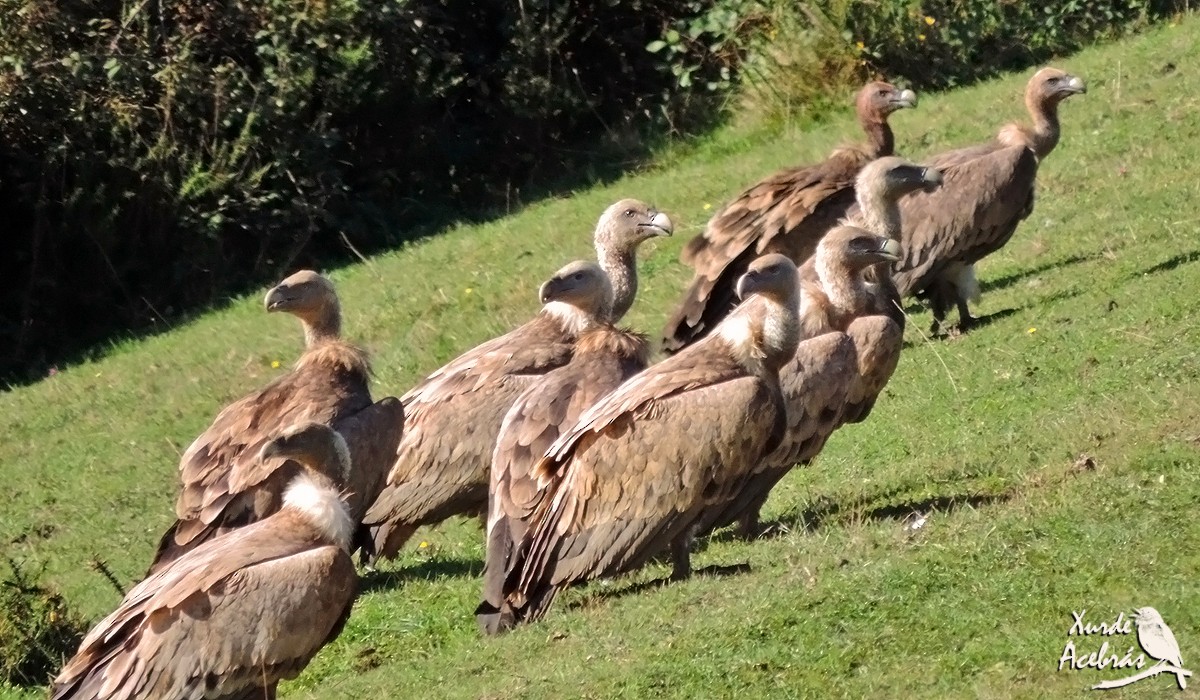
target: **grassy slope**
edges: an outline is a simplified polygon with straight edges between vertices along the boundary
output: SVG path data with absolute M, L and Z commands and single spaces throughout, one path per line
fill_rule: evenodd
M 546 623 L 494 641 L 478 639 L 472 617 L 482 550 L 475 522 L 455 522 L 424 534 L 427 545 L 371 577 L 345 633 L 286 691 L 290 697 L 424 696 L 434 692 L 450 697 L 868 697 L 919 696 L 1062 697 L 1115 673 L 1054 671 L 1075 608 L 1108 617 L 1137 605 L 1156 605 L 1176 632 L 1186 661 L 1200 653 L 1200 561 L 1193 546 L 1200 534 L 1192 513 L 1200 494 L 1197 469 L 1200 248 L 1196 160 L 1200 147 L 1200 23 L 1193 19 L 1117 45 L 1086 51 L 1062 64 L 1088 78 L 1091 93 L 1064 106 L 1065 139 L 1042 169 L 1037 208 L 1010 245 L 983 265 L 984 313 L 1012 311 L 957 342 L 925 343 L 926 312 L 914 315 L 910 349 L 870 421 L 838 433 L 813 468 L 789 476 L 767 507 L 787 534 L 750 545 L 713 538 L 695 558 L 697 565 L 750 563 L 751 572 L 644 590 L 665 568 L 570 592 Z M 74 604 L 93 617 L 110 610 L 119 598 L 87 564 L 96 555 L 126 580 L 137 577 L 170 516 L 178 454 L 220 406 L 279 372 L 299 348 L 289 319 L 262 316 L 258 299 L 246 299 L 169 334 L 117 347 L 109 356 L 0 397 L 0 466 L 9 494 L 0 532 L 9 554 L 41 564 Z M 348 330 L 375 351 L 378 394 L 395 393 L 454 354 L 529 317 L 537 283 L 560 264 L 589 253 L 589 228 L 603 206 L 623 195 L 654 200 L 679 222 L 677 237 L 650 255 L 632 325 L 655 332 L 688 274 L 674 256 L 723 198 L 780 165 L 817 160 L 856 130 L 845 120 L 810 133 L 720 134 L 649 172 L 486 225 L 462 229 L 332 274 L 345 300 Z M 900 151 L 915 157 L 986 137 L 1019 111 L 1018 96 L 1027 75 L 1016 75 L 975 88 L 926 98 L 918 111 L 896 116 Z M 1171 681 L 1157 677 L 1116 697 L 1178 696 Z M 918 532 L 905 530 L 905 515 L 942 505 Z M 1081 452 L 1094 457 L 1094 471 L 1072 467 Z

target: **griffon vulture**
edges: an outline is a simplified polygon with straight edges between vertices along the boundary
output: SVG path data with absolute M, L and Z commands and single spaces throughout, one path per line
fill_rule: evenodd
M 406 429 L 386 485 L 363 521 L 372 529 L 372 546 L 363 550 L 367 558 L 393 558 L 414 531 L 422 525 L 434 524 L 454 515 L 483 511 L 487 504 L 491 457 L 502 420 L 516 398 L 540 376 L 569 362 L 576 338 L 594 322 L 600 305 L 611 303 L 611 316 L 615 322 L 632 304 L 637 285 L 635 252 L 640 244 L 651 237 L 669 235 L 673 228 L 668 216 L 636 200 L 622 200 L 607 208 L 596 226 L 595 241 L 600 267 L 572 263 L 542 287 L 543 312 L 523 326 L 466 353 L 435 372 L 402 397 L 406 413 Z M 604 296 L 611 287 L 611 302 Z
M 557 482 L 557 487 L 545 497 L 516 553 L 505 587 L 500 629 L 543 617 L 558 591 L 574 582 L 630 571 L 670 544 L 675 564 L 673 576 L 680 579 L 690 573 L 689 548 L 692 530 L 703 513 L 735 498 L 751 468 L 779 442 L 786 420 L 777 371 L 795 351 L 799 336 L 797 270 L 786 256 L 774 254 L 756 260 L 738 282 L 738 292 L 745 300 L 709 336 L 632 378 L 587 410 L 573 427 L 561 435 L 534 468 L 534 477 Z
M 646 337 L 614 327 L 604 316 L 579 336 L 571 362 L 547 374 L 521 394 L 508 412 L 500 429 L 492 459 L 483 600 L 476 612 L 481 627 L 488 633 L 496 633 L 502 625 L 499 614 L 503 600 L 503 588 L 514 546 L 521 541 L 545 493 L 556 487 L 554 480 L 539 482 L 531 473 L 534 465 L 566 429 L 573 426 L 583 412 L 647 365 L 649 349 Z
M 161 538 L 150 573 L 197 545 L 229 529 L 256 521 L 280 508 L 285 487 L 299 471 L 299 465 L 280 459 L 260 459 L 261 447 L 277 432 L 299 422 L 313 422 L 345 428 L 356 462 L 345 486 L 352 491 L 352 517 L 357 520 L 375 494 L 391 460 L 381 461 L 381 454 L 394 453 L 403 425 L 403 409 L 397 400 L 391 398 L 372 404 L 368 388 L 369 366 L 365 351 L 341 339 L 341 312 L 334 286 L 322 275 L 307 270 L 295 273 L 268 292 L 265 302 L 267 312 L 290 312 L 302 321 L 307 346 L 292 371 L 270 382 L 266 387 L 227 406 L 217 416 L 210 427 L 189 446 L 180 461 L 181 488 L 176 505 L 177 520 Z
M 803 339 L 792 359 L 784 365 L 779 376 L 787 409 L 787 428 L 778 447 L 755 467 L 753 475 L 737 501 L 707 514 L 700 531 L 721 527 L 740 518 L 740 533 L 748 538 L 758 532 L 759 512 L 771 489 L 797 464 L 814 459 L 834 431 L 848 420 L 863 420 L 895 368 L 902 342 L 903 315 L 898 313 L 898 298 L 884 271 L 872 269 L 898 259 L 899 242 L 847 224 L 834 229 L 822 239 L 815 254 L 799 271 L 801 290 L 800 319 Z M 885 320 L 892 332 L 884 336 L 862 332 L 875 327 L 874 323 L 855 326 L 865 317 Z M 868 281 L 868 272 L 874 273 L 878 281 Z
M 869 139 L 866 145 L 836 149 L 825 162 L 781 171 L 747 189 L 710 220 L 703 235 L 692 239 L 681 254 L 681 261 L 695 269 L 693 281 L 665 326 L 663 348 L 672 353 L 706 334 L 735 305 L 734 284 L 750 262 L 765 252 L 783 253 L 799 265 L 811 255 L 821 237 L 845 215 L 854 201 L 854 180 L 865 165 L 880 157 L 893 155 L 894 137 L 887 120 L 890 114 L 898 109 L 917 106 L 915 93 L 880 82 L 869 83 L 856 95 L 857 116 Z
M 1058 105 L 1067 98 L 1087 91 L 1082 79 L 1050 67 L 1037 72 L 1027 84 L 1024 100 L 1034 125 L 1008 124 L 993 141 L 937 155 L 925 161 L 943 171 L 944 185 L 938 192 L 911 196 L 901 203 L 903 258 L 895 267 L 894 279 L 902 296 L 917 295 L 928 298 L 934 317 L 933 332 L 941 331 L 947 310 L 953 305 L 958 309 L 960 330 L 967 330 L 973 322 L 967 301 L 977 301 L 980 294 L 973 264 L 1007 244 L 1019 223 L 1032 212 L 1036 174 L 1040 162 L 1055 148 L 1060 136 Z
M 88 632 L 79 649 L 51 685 L 53 700 L 177 700 L 274 698 L 277 681 L 297 676 L 322 646 L 339 634 L 356 596 L 357 576 L 348 550 L 354 524 L 335 483 L 346 480 L 350 464 L 345 440 L 324 424 L 310 423 L 291 429 L 262 446 L 263 459 L 291 460 L 302 465 L 286 488 L 281 509 L 262 520 L 219 535 L 186 552 L 132 588 L 118 608 Z

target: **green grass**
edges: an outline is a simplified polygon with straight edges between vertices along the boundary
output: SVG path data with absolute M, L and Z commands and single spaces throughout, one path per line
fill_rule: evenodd
M 868 422 L 840 430 L 811 469 L 795 472 L 775 491 L 765 516 L 787 526 L 783 535 L 750 544 L 713 537 L 693 559 L 697 566 L 749 563 L 751 571 L 655 588 L 666 567 L 568 592 L 546 622 L 495 640 L 479 638 L 472 619 L 483 547 L 475 521 L 452 522 L 418 536 L 428 543 L 367 580 L 348 627 L 284 693 L 289 697 L 607 698 L 814 697 L 1068 697 L 1118 673 L 1055 671 L 1075 609 L 1099 620 L 1144 604 L 1157 607 L 1175 632 L 1187 663 L 1200 659 L 1200 527 L 1193 515 L 1200 498 L 1200 213 L 1200 72 L 1200 21 L 1194 18 L 1058 62 L 1088 79 L 1090 92 L 1063 107 L 1064 140 L 1042 169 L 1036 210 L 1005 249 L 982 264 L 983 314 L 1009 312 L 959 340 L 929 343 L 921 337 L 930 315 L 914 312 L 902 364 Z M 171 515 L 178 454 L 224 404 L 282 371 L 301 345 L 291 319 L 264 315 L 255 296 L 161 336 L 118 345 L 102 359 L 69 368 L 35 385 L 0 394 L 0 465 L 8 494 L 0 524 L 0 542 L 8 554 L 40 566 L 81 612 L 98 618 L 120 599 L 88 562 L 97 557 L 128 582 L 140 574 Z M 535 288 L 558 265 L 590 254 L 590 227 L 605 205 L 624 195 L 655 201 L 678 221 L 677 236 L 644 256 L 642 292 L 629 323 L 655 334 L 689 275 L 675 255 L 725 197 L 779 166 L 817 160 L 857 131 L 847 118 L 807 133 L 725 132 L 669 154 L 645 172 L 484 225 L 465 227 L 331 274 L 344 298 L 347 331 L 375 352 L 377 396 L 396 394 L 461 350 L 516 325 L 536 310 Z M 989 137 L 1004 121 L 1017 116 L 1025 73 L 945 95 L 923 95 L 921 109 L 895 117 L 900 150 L 913 158 Z M 1109 697 L 1195 697 L 1200 677 L 1183 693 L 1161 676 Z M 910 512 L 932 512 L 922 529 L 907 529 Z M 1101 641 L 1085 637 L 1079 648 L 1094 651 Z M 1086 452 L 1095 469 L 1074 466 Z

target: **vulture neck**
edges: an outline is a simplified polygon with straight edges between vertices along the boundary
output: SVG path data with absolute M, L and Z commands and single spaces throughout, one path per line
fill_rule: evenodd
M 1033 93 L 1026 94 L 1026 106 L 1033 122 L 1033 128 L 1014 123 L 1007 125 L 1001 130 L 998 140 L 1006 146 L 1021 146 L 1031 149 L 1039 161 L 1048 155 L 1056 146 L 1060 138 L 1060 126 L 1057 103 Z
M 868 153 L 873 158 L 891 156 L 894 152 L 894 135 L 885 115 L 874 113 L 860 114 L 860 123 L 868 138 Z
M 856 316 L 870 305 L 870 293 L 860 272 L 853 270 L 841 259 L 818 250 L 815 267 L 823 291 L 828 298 L 833 310 L 840 316 Z M 845 330 L 839 326 L 836 330 Z
M 776 372 L 793 357 L 800 340 L 801 330 L 798 316 L 799 302 L 798 292 L 794 290 L 786 298 L 777 299 L 762 295 L 756 295 L 739 306 L 718 326 L 715 333 L 727 343 L 735 360 L 749 373 L 758 376 Z
M 621 319 L 631 307 L 636 296 L 638 285 L 635 252 L 631 249 L 613 249 L 598 243 L 596 247 L 597 258 L 600 266 L 608 276 L 613 288 L 613 301 L 610 319 L 615 323 Z
M 292 481 L 285 491 L 283 499 L 283 508 L 290 509 L 311 525 L 319 535 L 348 552 L 354 527 L 346 506 L 334 484 L 326 475 L 307 470 Z
M 571 304 L 561 301 L 550 301 L 543 306 L 543 313 L 553 319 L 560 324 L 567 335 L 576 337 L 594 325 L 596 321 L 593 315 L 582 309 Z
M 339 340 L 341 333 L 341 321 L 340 308 L 335 304 L 324 307 L 316 312 L 302 317 L 305 332 L 306 348 L 312 348 L 333 341 Z
M 899 240 L 901 231 L 900 211 L 897 199 L 884 192 L 873 189 L 859 191 L 860 224 L 855 224 L 876 235 L 883 236 Z

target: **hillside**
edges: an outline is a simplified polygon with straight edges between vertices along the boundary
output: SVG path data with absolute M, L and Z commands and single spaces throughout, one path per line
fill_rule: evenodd
M 837 432 L 816 464 L 792 474 L 771 497 L 764 516 L 779 523 L 778 536 L 749 544 L 715 536 L 692 558 L 697 567 L 749 564 L 749 571 L 657 587 L 665 566 L 569 592 L 545 623 L 495 640 L 479 639 L 473 619 L 483 542 L 476 521 L 453 522 L 422 534 L 402 560 L 364 578 L 365 590 L 343 635 L 282 693 L 287 697 L 605 698 L 764 697 L 1065 697 L 1121 672 L 1056 670 L 1076 610 L 1099 622 L 1148 604 L 1162 612 L 1190 662 L 1200 656 L 1200 525 L 1192 516 L 1200 494 L 1200 217 L 1192 207 L 1200 198 L 1200 20 L 1193 18 L 1056 62 L 1087 80 L 1090 92 L 1063 105 L 1064 140 L 1041 169 L 1037 208 L 1006 248 L 979 267 L 989 324 L 955 341 L 927 341 L 929 314 L 914 307 L 901 366 L 867 422 Z M 0 525 L 5 554 L 36 566 L 89 618 L 105 614 L 120 598 L 88 564 L 97 557 L 126 582 L 139 576 L 171 514 L 179 453 L 225 403 L 283 371 L 300 347 L 292 319 L 264 316 L 257 294 L 163 335 L 117 345 L 106 356 L 0 395 L 0 472 L 10 492 Z M 815 161 L 857 133 L 849 115 L 815 131 L 724 132 L 667 154 L 650 170 L 483 225 L 463 227 L 331 273 L 344 301 L 346 331 L 375 352 L 376 395 L 396 394 L 458 352 L 523 321 L 536 309 L 536 286 L 563 262 L 590 255 L 590 228 L 604 206 L 626 195 L 653 201 L 677 221 L 676 236 L 644 255 L 642 292 L 627 322 L 655 336 L 689 273 L 676 254 L 726 197 L 779 166 Z M 898 150 L 912 158 L 987 138 L 1005 121 L 1023 116 L 1019 101 L 1027 73 L 944 94 L 922 95 L 920 109 L 895 115 Z M 1191 697 L 1200 679 L 1178 696 L 1171 678 L 1159 676 L 1110 697 Z M 1075 642 L 1088 653 L 1102 643 L 1091 636 Z M 38 692 L 0 691 L 0 697 L 40 697 Z

